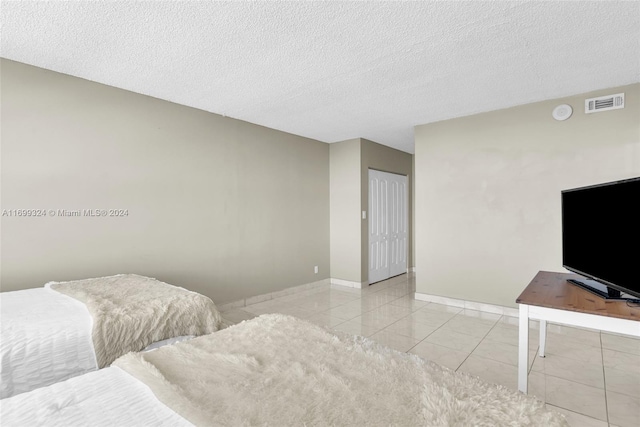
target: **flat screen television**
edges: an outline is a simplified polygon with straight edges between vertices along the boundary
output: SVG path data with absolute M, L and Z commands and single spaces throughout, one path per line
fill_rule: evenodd
M 563 267 L 585 278 L 573 280 L 571 282 L 605 298 L 626 299 L 640 298 L 640 177 L 619 181 L 561 191 L 562 207 L 562 247 Z

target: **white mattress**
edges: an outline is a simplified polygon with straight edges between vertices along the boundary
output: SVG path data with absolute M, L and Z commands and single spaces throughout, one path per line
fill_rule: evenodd
M 0 293 L 0 399 L 61 381 L 97 369 L 91 336 L 92 320 L 87 308 L 80 302 L 47 288 L 39 288 L 26 290 Z
M 0 401 L 0 414 L 3 427 L 16 426 L 145 426 L 192 426 L 186 420 L 158 401 L 148 387 L 115 366 L 98 371 Z

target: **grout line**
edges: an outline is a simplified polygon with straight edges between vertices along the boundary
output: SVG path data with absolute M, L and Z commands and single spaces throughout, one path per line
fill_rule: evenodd
M 539 352 L 540 347 L 539 344 L 536 348 L 536 350 L 533 357 L 533 362 L 529 368 L 528 366 L 527 375 L 528 376 L 531 372 L 534 364 L 537 359 L 535 358 L 537 357 Z M 545 391 L 545 397 L 546 395 L 546 389 Z M 543 371 L 543 375 L 545 374 Z
M 453 316 L 438 327 L 430 333 L 422 340 L 421 340 L 415 345 L 408 350 L 407 349 L 407 353 L 415 347 L 424 341 L 430 336 L 439 330 L 445 325 L 459 314 L 459 312 Z M 428 304 L 421 308 L 421 309 L 426 307 L 429 305 L 433 303 L 429 302 Z M 459 351 L 461 350 L 449 349 L 455 351 Z M 448 347 L 440 345 L 443 347 L 448 348 Z M 439 345 L 434 343 L 433 343 L 435 345 Z
M 474 348 L 467 356 L 459 365 L 456 369 L 456 373 L 460 367 L 464 364 L 471 355 L 486 338 L 490 332 L 494 329 L 504 315 L 502 315 L 494 324 L 490 329 L 482 338 Z

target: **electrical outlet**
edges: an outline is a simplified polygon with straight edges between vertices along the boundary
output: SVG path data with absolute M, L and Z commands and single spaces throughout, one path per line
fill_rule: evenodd
M 319 270 L 318 266 L 314 266 L 314 274 L 318 274 Z

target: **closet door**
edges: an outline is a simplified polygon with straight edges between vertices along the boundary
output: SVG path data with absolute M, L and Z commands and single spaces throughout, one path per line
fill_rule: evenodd
M 383 172 L 373 170 L 369 170 L 369 266 L 368 283 L 374 283 L 390 277 L 389 260 L 389 242 L 388 238 L 389 234 L 387 213 L 388 209 L 388 193 L 389 183 L 388 179 Z
M 406 273 L 407 269 L 408 236 L 407 181 L 407 177 L 393 174 L 388 174 L 392 176 L 389 179 L 389 204 L 388 208 L 389 230 L 389 244 L 390 248 L 389 255 L 390 277 Z
M 406 272 L 407 264 L 408 238 L 408 211 L 407 188 L 407 177 L 405 176 L 372 170 L 369 171 L 369 283 L 374 283 Z

